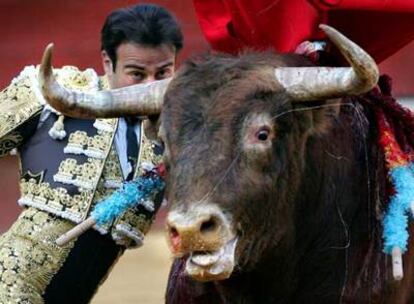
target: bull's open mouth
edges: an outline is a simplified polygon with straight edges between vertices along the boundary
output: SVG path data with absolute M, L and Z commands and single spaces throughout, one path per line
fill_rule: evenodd
M 200 251 L 192 252 L 188 258 L 186 264 L 186 273 L 193 278 L 200 281 L 210 281 L 227 279 L 233 271 L 235 264 L 235 250 L 237 243 L 237 238 L 233 238 L 220 249 L 214 252 Z

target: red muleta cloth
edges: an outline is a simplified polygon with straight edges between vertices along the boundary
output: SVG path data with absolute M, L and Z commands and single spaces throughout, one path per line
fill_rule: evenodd
M 195 8 L 202 31 L 213 49 L 219 51 L 235 54 L 246 48 L 261 50 L 272 48 L 279 52 L 294 52 L 297 46 L 304 41 L 322 40 L 326 37 L 318 28 L 319 23 L 324 23 L 334 27 L 346 35 L 366 50 L 379 63 L 400 49 L 414 39 L 414 0 L 251 0 L 193 0 Z

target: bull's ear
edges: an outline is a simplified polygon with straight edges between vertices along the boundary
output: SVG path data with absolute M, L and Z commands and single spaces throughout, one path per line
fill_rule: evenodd
M 341 98 L 333 99 L 328 100 L 322 104 L 320 108 L 316 108 L 312 111 L 313 115 L 313 121 L 312 134 L 323 134 L 327 132 L 331 127 L 333 119 L 339 115 L 340 110 L 340 106 Z
M 333 119 L 339 115 L 340 107 L 340 99 L 329 99 L 331 100 L 314 102 L 298 103 L 294 104 L 295 109 L 299 111 L 297 112 L 302 114 L 300 118 L 301 128 L 310 135 L 321 135 L 325 133 L 330 129 Z

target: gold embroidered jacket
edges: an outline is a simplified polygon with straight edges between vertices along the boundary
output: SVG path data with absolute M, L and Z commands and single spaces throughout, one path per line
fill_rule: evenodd
M 17 148 L 20 156 L 21 170 L 20 189 L 22 193 L 18 203 L 23 206 L 30 206 L 51 213 L 78 223 L 86 218 L 95 204 L 121 186 L 124 180 L 117 152 L 114 146 L 114 138 L 118 124 L 118 119 L 100 119 L 89 121 L 65 118 L 65 126 L 66 136 L 62 139 L 53 139 L 49 134 L 60 114 L 47 105 L 39 89 L 37 77 L 37 67 L 29 66 L 24 69 L 18 77 L 14 79 L 10 85 L 0 93 L 0 157 Z M 117 243 L 130 247 L 141 246 L 144 234 L 149 230 L 153 215 L 138 209 L 131 209 L 126 212 L 113 223 L 104 227 L 95 227 L 102 232 L 109 232 Z M 99 78 L 92 69 L 81 71 L 74 67 L 64 67 L 55 71 L 57 80 L 64 86 L 79 90 L 98 90 L 105 87 L 103 78 Z M 136 174 L 140 173 L 141 164 L 147 162 L 158 163 L 162 155 L 156 155 L 153 150 L 154 144 L 146 138 L 141 124 L 141 138 Z M 51 115 L 39 125 L 41 114 L 45 108 L 51 110 Z

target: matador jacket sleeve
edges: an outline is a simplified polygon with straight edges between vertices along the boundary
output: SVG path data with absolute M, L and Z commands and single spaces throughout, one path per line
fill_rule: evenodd
M 39 119 L 43 106 L 36 97 L 36 88 L 32 88 L 32 82 L 30 78 L 35 67 L 28 67 L 23 70 L 19 76 L 12 80 L 11 84 L 0 93 L 0 158 L 9 153 L 12 149 L 17 148 L 25 142 L 36 130 Z

